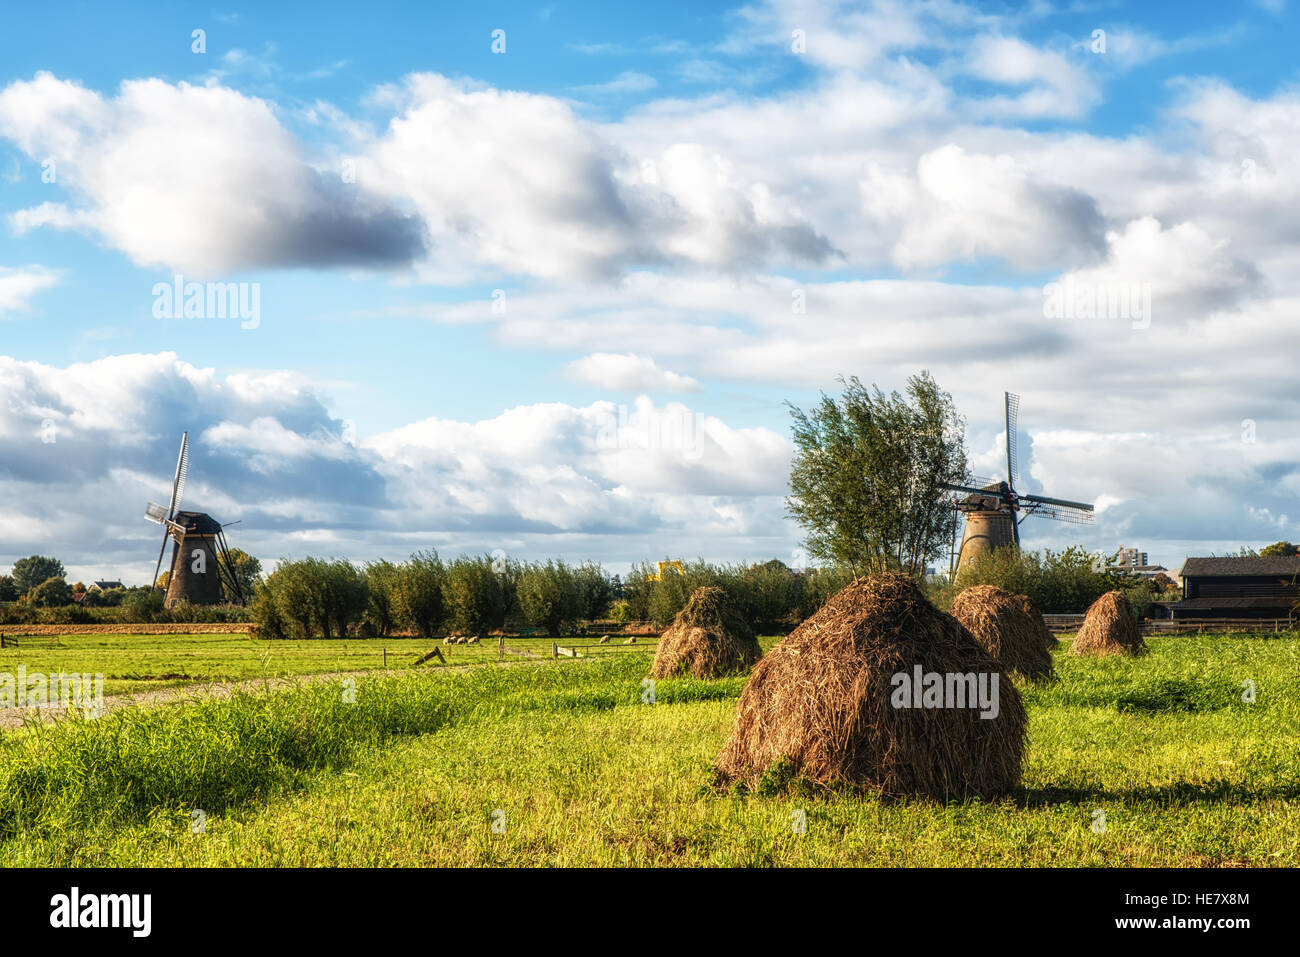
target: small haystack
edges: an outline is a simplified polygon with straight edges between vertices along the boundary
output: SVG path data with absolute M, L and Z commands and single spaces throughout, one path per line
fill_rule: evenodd
M 749 625 L 735 612 L 721 587 L 706 586 L 697 589 L 669 628 L 660 636 L 651 673 L 651 678 L 668 678 L 686 674 L 698 678 L 711 678 L 748 671 L 762 656 L 760 646 Z
M 962 624 L 930 604 L 913 581 L 902 575 L 882 575 L 856 581 L 844 588 L 765 656 L 755 669 L 740 698 L 735 726 L 717 761 L 720 782 L 758 784 L 768 768 L 815 783 L 867 788 L 889 795 L 927 795 L 939 798 L 977 795 L 988 799 L 1019 788 L 1027 718 L 1018 692 L 1001 667 Z
M 1032 680 L 1051 678 L 1053 661 L 1049 648 L 1055 644 L 1055 639 L 1047 629 L 1042 617 L 1024 596 L 1013 594 L 993 585 L 977 585 L 963 589 L 953 602 L 952 615 L 970 630 L 978 642 L 1008 670 L 1015 671 Z
M 1077 655 L 1110 655 L 1114 654 L 1137 655 L 1146 649 L 1132 604 L 1123 592 L 1116 590 L 1106 593 L 1096 600 L 1089 609 L 1083 623 L 1072 642 L 1070 653 Z

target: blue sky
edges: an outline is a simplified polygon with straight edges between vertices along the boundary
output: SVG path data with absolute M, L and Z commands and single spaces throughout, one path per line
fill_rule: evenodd
M 10 465 L 0 467 L 0 568 L 30 551 L 56 552 L 81 575 L 146 576 L 151 528 L 138 518 L 147 497 L 160 498 L 180 430 L 195 439 L 193 504 L 239 525 L 240 543 L 265 559 L 306 554 L 398 557 L 417 547 L 600 559 L 612 568 L 669 554 L 731 560 L 797 557 L 799 536 L 780 508 L 789 458 L 787 400 L 806 405 L 843 373 L 893 389 L 925 367 L 959 400 L 976 468 L 996 471 L 1002 390 L 1021 392 L 1026 488 L 1099 503 L 1097 527 L 1025 526 L 1029 546 L 1138 544 L 1174 568 L 1186 555 L 1297 536 L 1287 505 L 1299 489 L 1292 375 L 1280 355 L 1293 342 L 1297 117 L 1294 4 L 913 4 L 777 1 L 751 4 L 278 4 L 266 7 L 31 5 L 6 11 L 0 61 L 0 432 Z M 157 318 L 155 284 L 190 281 L 248 283 L 261 297 L 255 329 L 226 318 Z M 1053 320 L 1041 310 L 1045 286 L 1066 278 L 1092 290 L 1151 289 L 1154 322 Z M 631 418 L 641 432 L 678 438 L 607 437 L 606 423 Z

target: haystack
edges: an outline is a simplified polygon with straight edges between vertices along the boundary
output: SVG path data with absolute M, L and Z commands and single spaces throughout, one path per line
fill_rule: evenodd
M 716 759 L 720 783 L 745 782 L 756 786 L 769 768 L 818 784 L 869 789 L 888 795 L 970 796 L 993 797 L 1019 788 L 1027 718 L 1019 694 L 1001 666 L 957 620 L 933 607 L 909 577 L 883 574 L 851 583 L 800 625 L 759 663 L 742 693 L 732 734 Z M 994 707 L 935 706 L 928 693 L 900 701 L 904 684 L 938 673 L 948 689 L 938 705 L 980 696 L 965 693 L 984 676 L 985 701 Z
M 1092 604 L 1087 613 L 1083 624 L 1075 636 L 1070 649 L 1072 655 L 1111 655 L 1115 654 L 1136 655 L 1146 649 L 1132 604 L 1123 592 L 1116 590 L 1105 593 Z
M 993 585 L 977 585 L 963 589 L 953 602 L 952 615 L 969 629 L 979 643 L 1007 669 L 1034 680 L 1050 678 L 1054 661 L 1049 650 L 1055 643 L 1055 639 L 1047 629 L 1042 617 L 1023 596 L 1013 594 Z
M 672 625 L 660 636 L 651 673 L 651 678 L 667 678 L 685 674 L 698 678 L 711 678 L 748 671 L 762 655 L 760 646 L 750 627 L 735 611 L 721 587 L 705 586 L 695 590 L 685 607 L 677 614 Z

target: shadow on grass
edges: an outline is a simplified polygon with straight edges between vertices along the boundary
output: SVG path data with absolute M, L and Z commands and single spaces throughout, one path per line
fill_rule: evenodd
M 1029 809 L 1065 804 L 1127 803 L 1165 805 L 1181 805 L 1229 802 L 1243 804 L 1300 799 L 1300 781 L 1281 782 L 1262 786 L 1221 780 L 1201 783 L 1183 782 L 1127 788 L 1108 789 L 1101 787 L 1052 787 L 1022 790 L 1015 801 L 1019 806 Z

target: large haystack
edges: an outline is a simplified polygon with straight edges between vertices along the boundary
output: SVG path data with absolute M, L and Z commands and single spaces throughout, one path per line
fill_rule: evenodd
M 698 678 L 712 678 L 749 671 L 762 655 L 760 646 L 748 624 L 734 611 L 722 588 L 706 586 L 697 589 L 669 628 L 660 636 L 651 673 L 652 678 L 665 678 L 688 675 Z
M 978 642 L 1006 668 L 1033 680 L 1050 678 L 1054 662 L 1049 649 L 1055 643 L 1042 618 L 1024 596 L 1016 595 L 992 585 L 977 585 L 963 589 L 953 602 L 952 615 L 970 630 Z
M 780 764 L 782 773 L 823 785 L 861 787 L 892 795 L 922 794 L 936 797 L 997 796 L 1019 788 L 1027 718 L 1018 692 L 994 657 L 984 650 L 964 626 L 929 603 L 914 582 L 905 576 L 883 575 L 856 581 L 843 589 L 763 658 L 742 692 L 732 733 L 717 759 L 720 782 L 758 784 L 766 770 Z M 937 707 L 928 693 L 904 700 L 931 672 L 942 676 L 949 706 Z M 986 694 L 983 709 L 972 685 L 982 684 Z
M 1132 604 L 1123 592 L 1116 590 L 1106 593 L 1096 600 L 1088 610 L 1084 623 L 1076 634 L 1070 649 L 1072 655 L 1112 655 L 1116 654 L 1137 655 L 1146 649 Z

